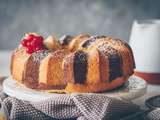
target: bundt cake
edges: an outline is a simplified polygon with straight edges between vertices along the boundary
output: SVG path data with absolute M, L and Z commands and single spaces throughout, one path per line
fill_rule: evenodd
M 121 40 L 105 36 L 91 36 L 87 34 L 81 34 L 77 36 L 66 35 L 62 37 L 58 40 L 54 37 L 50 36 L 45 39 L 41 36 L 34 33 L 28 33 L 22 38 L 20 46 L 12 53 L 11 62 L 11 74 L 12 78 L 23 85 L 33 89 L 40 90 L 52 91 L 54 92 L 59 91 L 67 93 L 76 92 L 100 92 L 109 90 L 114 89 L 124 84 L 133 73 L 135 65 L 133 54 L 131 49 L 129 45 L 125 42 Z

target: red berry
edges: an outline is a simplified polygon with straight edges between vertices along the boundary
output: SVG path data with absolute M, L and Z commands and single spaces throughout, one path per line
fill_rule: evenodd
M 25 48 L 27 45 L 27 40 L 25 39 L 24 38 L 21 42 L 21 43 Z
M 32 47 L 36 47 L 36 42 L 34 40 L 30 42 L 30 46 Z
M 36 51 L 41 50 L 43 50 L 43 47 L 41 46 L 36 46 L 35 49 Z
M 41 43 L 43 42 L 43 37 L 41 36 L 37 36 L 36 38 L 36 42 Z
M 44 38 L 42 36 L 38 36 L 33 34 L 29 34 L 26 38 L 21 41 L 21 43 L 25 48 L 26 46 L 26 52 L 29 54 L 31 54 L 36 51 L 45 49 L 44 44 L 43 46 L 43 42 Z
M 43 43 L 40 43 L 36 42 L 37 47 L 38 46 L 42 46 L 43 48 Z
M 31 43 L 28 41 L 27 40 L 26 47 L 31 47 Z
M 29 34 L 26 39 L 30 41 L 34 39 L 32 38 L 35 38 L 35 35 L 33 34 Z
M 29 47 L 27 48 L 26 49 L 27 53 L 32 54 L 33 53 L 33 49 Z
M 31 40 L 34 41 L 38 40 L 37 39 L 37 37 L 35 37 Z

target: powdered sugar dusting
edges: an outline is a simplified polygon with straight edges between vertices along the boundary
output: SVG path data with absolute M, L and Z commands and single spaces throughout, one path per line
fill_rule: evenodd
M 38 62 L 48 55 L 49 51 L 50 50 L 41 50 L 36 52 L 35 51 L 32 55 L 33 59 L 34 62 Z
M 110 45 L 103 43 L 105 44 L 103 44 L 98 47 L 101 52 L 106 55 L 117 54 L 117 50 L 110 46 Z
M 101 35 L 99 36 L 95 36 L 97 40 L 98 39 L 107 38 L 107 36 Z
M 96 40 L 96 37 L 94 36 L 92 36 L 84 42 L 82 46 L 82 47 L 86 47 L 90 45 L 90 44 Z
M 113 45 L 117 45 L 121 46 L 124 45 L 123 41 L 119 40 L 120 39 L 116 39 L 111 42 Z

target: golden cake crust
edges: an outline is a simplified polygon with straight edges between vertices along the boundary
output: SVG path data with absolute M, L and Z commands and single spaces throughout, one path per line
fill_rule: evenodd
M 23 80 L 23 75 L 25 67 L 26 62 L 28 59 L 30 55 L 25 52 L 27 51 L 23 48 L 19 48 L 21 49 L 16 49 L 11 55 L 11 63 L 10 68 L 11 74 L 13 79 L 17 80 L 19 82 L 23 82 L 22 78 Z
M 44 90 L 50 92 L 63 92 L 67 93 L 76 92 L 100 92 L 109 90 L 114 89 L 124 84 L 133 73 L 135 65 L 133 54 L 131 49 L 129 45 L 123 41 L 109 37 L 105 36 L 91 36 L 87 34 L 82 34 L 75 37 L 69 39 L 65 44 L 61 46 L 60 42 L 55 41 L 58 44 L 53 44 L 54 40 L 49 38 L 44 42 L 50 50 L 44 49 L 46 50 L 40 50 L 31 54 L 27 53 L 25 48 L 18 49 L 12 54 L 11 59 L 11 74 L 13 78 L 18 82 L 23 84 L 30 88 L 40 90 Z
M 126 77 L 122 76 L 124 77 L 119 77 L 115 79 L 111 82 L 109 83 L 105 82 L 101 82 L 94 84 L 87 84 L 83 85 L 79 84 L 68 83 L 64 91 L 67 93 L 76 92 L 80 92 L 84 93 L 95 92 L 93 93 L 98 92 L 103 92 L 105 91 L 114 89 L 124 84 L 129 77 L 128 76 Z

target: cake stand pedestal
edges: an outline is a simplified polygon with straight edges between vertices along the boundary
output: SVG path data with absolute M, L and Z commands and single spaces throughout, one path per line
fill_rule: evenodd
M 32 101 L 34 102 L 39 101 L 52 97 L 60 95 L 62 95 L 63 94 L 53 93 L 48 93 L 42 90 L 43 91 L 39 91 L 31 89 L 30 89 L 22 85 L 18 84 L 17 83 L 17 82 L 10 77 L 5 80 L 4 79 L 3 86 L 3 90 L 7 95 L 23 100 L 28 101 Z M 136 98 L 140 97 L 145 94 L 147 89 L 147 85 L 146 81 L 139 77 L 135 76 L 131 76 L 127 82 L 122 86 L 114 90 L 106 91 L 108 92 L 98 93 L 92 93 L 95 94 L 100 94 L 105 95 L 111 97 L 127 100 L 132 100 Z M 82 93 L 80 94 L 84 94 L 86 93 Z

